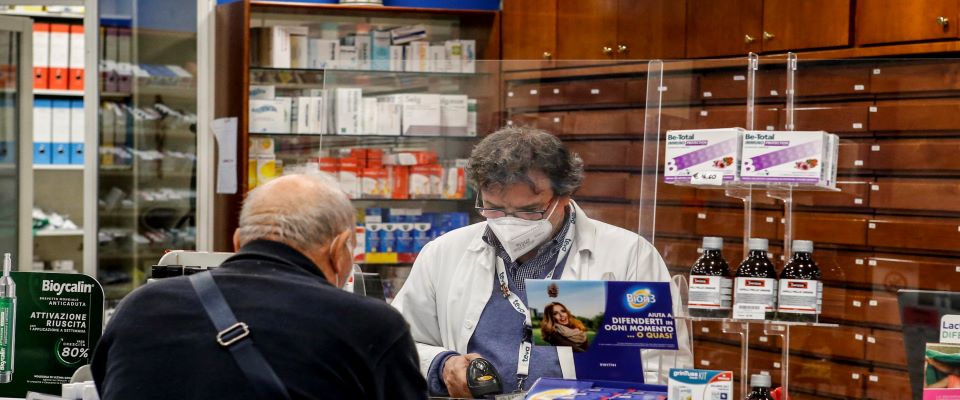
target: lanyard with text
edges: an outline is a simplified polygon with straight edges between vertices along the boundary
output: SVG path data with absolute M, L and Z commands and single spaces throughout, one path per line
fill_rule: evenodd
M 518 295 L 510 291 L 505 266 L 503 260 L 496 256 L 497 276 L 502 293 L 516 311 L 524 316 L 524 337 L 520 345 L 518 359 L 517 376 L 518 380 L 517 391 L 522 391 L 524 382 L 528 376 L 532 349 L 532 324 L 529 311 Z M 565 263 L 569 252 L 572 246 L 576 220 L 576 212 L 570 212 L 570 225 L 561 243 L 560 251 L 557 256 L 555 264 L 544 279 L 551 280 L 558 266 Z

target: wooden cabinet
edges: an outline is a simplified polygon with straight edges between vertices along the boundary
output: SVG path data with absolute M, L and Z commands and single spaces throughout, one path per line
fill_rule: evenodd
M 700 99 L 705 101 L 714 100 L 747 99 L 747 71 L 744 69 L 713 71 L 705 73 L 701 79 L 701 86 Z M 767 99 L 784 98 L 784 90 L 785 86 L 784 71 L 765 69 L 756 72 L 756 80 L 755 97 L 759 99 Z
M 709 107 L 705 107 L 697 113 L 697 123 L 696 128 L 703 129 L 738 127 L 746 127 L 746 108 L 743 106 L 713 106 Z M 756 106 L 754 114 L 754 119 L 755 129 L 760 130 L 775 130 L 779 122 L 778 109 L 770 106 Z
M 868 136 L 868 116 L 871 105 L 867 103 L 854 104 L 844 103 L 837 104 L 803 105 L 794 108 L 794 118 L 795 130 L 801 131 L 808 130 L 822 130 L 844 136 L 851 135 Z M 787 124 L 785 110 L 781 110 L 780 122 Z
M 617 39 L 618 0 L 586 0 L 582 1 L 557 1 L 557 49 L 559 58 L 565 60 L 604 60 L 611 59 L 616 55 Z
M 662 233 L 681 235 L 690 235 L 695 229 L 697 225 L 697 215 L 695 209 L 683 207 L 663 206 L 658 206 L 656 212 L 656 227 L 658 235 Z M 635 226 L 637 221 L 633 221 Z
M 866 265 L 862 269 L 866 272 L 868 281 L 873 286 L 886 288 L 891 290 L 904 288 L 951 291 L 956 289 L 956 283 L 960 277 L 960 271 L 956 268 L 960 267 L 960 261 L 954 258 L 907 256 L 898 254 L 878 253 L 867 260 Z
M 583 160 L 586 168 L 599 167 L 622 167 L 624 168 L 628 166 L 627 155 L 627 151 L 630 145 L 630 141 L 624 140 L 618 140 L 614 141 L 565 141 L 565 145 L 569 151 L 579 154 Z
M 870 156 L 871 146 L 875 143 L 871 140 L 865 140 L 861 139 L 855 140 L 850 140 L 844 139 L 839 143 L 838 166 L 838 170 L 846 172 L 853 172 L 872 169 L 872 165 L 868 163 Z
M 702 210 L 694 214 L 696 218 L 696 236 L 716 236 L 743 239 L 744 219 L 742 210 L 726 209 L 711 209 Z M 776 240 L 777 236 L 777 228 L 781 216 L 780 212 L 753 210 L 752 237 Z
M 819 357 L 840 357 L 857 360 L 863 359 L 865 354 L 865 341 L 870 329 L 865 328 L 842 326 L 838 328 L 806 327 L 799 326 L 791 328 L 791 337 L 790 348 L 791 352 L 815 355 Z
M 834 283 L 843 285 L 868 286 L 872 284 L 868 275 L 867 260 L 872 254 L 859 252 L 855 252 L 823 247 L 819 247 L 815 249 L 815 259 L 821 270 L 822 276 L 822 280 L 827 283 Z
M 870 0 L 857 2 L 855 35 L 857 45 L 879 44 L 957 38 L 959 32 L 957 27 L 960 7 L 957 0 Z
M 902 367 L 906 367 L 907 362 L 906 357 L 906 351 L 904 345 L 904 336 L 902 332 L 886 330 L 872 330 L 874 331 L 866 337 L 866 352 L 865 356 L 866 360 L 884 364 Z
M 523 114 L 515 114 L 509 117 L 507 121 L 508 126 L 526 127 L 542 129 L 555 135 L 563 135 L 564 121 L 568 113 L 525 113 Z
M 591 135 L 622 136 L 626 134 L 627 122 L 627 116 L 630 111 L 624 110 L 618 110 L 614 111 L 577 111 L 568 113 L 567 117 L 565 121 L 563 131 L 565 135 Z
M 876 112 L 870 112 L 870 130 L 877 131 L 921 132 L 925 134 L 929 131 L 940 131 L 955 132 L 960 126 L 960 122 L 956 117 L 960 112 L 960 102 L 955 100 L 939 101 L 879 102 L 876 107 Z
M 872 144 L 868 164 L 873 169 L 889 171 L 898 171 L 951 172 L 960 171 L 960 157 L 956 157 L 960 152 L 960 139 L 898 139 L 896 140 L 880 140 Z
M 618 4 L 617 19 L 617 59 L 676 59 L 683 58 L 685 54 L 686 15 L 686 2 L 678 0 L 620 0 Z
M 960 90 L 960 60 L 952 59 L 944 60 L 902 63 L 903 62 L 892 64 L 888 63 L 875 66 L 871 74 L 871 93 L 906 93 L 952 91 Z
M 851 0 L 763 0 L 763 21 L 762 46 L 764 52 L 779 52 L 790 50 L 849 46 Z
M 796 206 L 817 208 L 826 207 L 838 207 L 867 208 L 870 203 L 870 197 L 871 182 L 861 181 L 844 181 L 837 183 L 838 192 L 809 192 L 797 191 L 793 193 L 794 203 Z
M 688 270 L 699 257 L 698 250 L 700 244 L 694 240 L 675 239 L 665 238 L 658 238 L 655 242 L 655 246 L 668 266 L 683 270 Z
M 901 323 L 900 313 L 896 293 L 895 291 L 884 291 L 876 290 L 871 292 L 867 295 L 866 308 L 864 322 L 875 324 L 900 327 Z
M 906 210 L 943 211 L 960 212 L 960 184 L 955 178 L 935 179 L 887 178 L 880 178 L 871 185 L 871 191 L 870 206 L 876 208 Z
M 505 0 L 502 5 L 503 9 L 501 13 L 502 29 L 502 54 L 504 60 L 523 60 L 504 62 L 504 70 L 510 70 L 549 67 L 557 51 L 557 6 L 558 0 Z
M 587 172 L 584 177 L 583 184 L 580 189 L 576 192 L 575 197 L 579 198 L 583 197 L 598 198 L 610 198 L 621 199 L 626 197 L 626 181 L 630 174 L 623 172 Z
M 802 98 L 845 95 L 860 95 L 871 93 L 871 84 L 872 65 L 865 64 L 845 65 L 851 63 L 847 62 L 842 64 L 832 63 L 809 66 L 805 64 L 800 64 L 797 71 L 796 84 L 797 96 Z
M 903 371 L 881 368 L 875 368 L 874 371 L 870 372 L 866 380 L 866 397 L 877 400 L 894 400 L 909 399 L 911 396 L 911 389 L 909 375 Z
M 960 218 L 940 218 L 885 216 L 878 216 L 868 222 L 868 245 L 878 247 L 916 249 L 955 251 L 960 247 Z
M 791 359 L 791 375 L 790 388 L 795 388 L 804 391 L 849 398 L 863 398 L 864 382 L 867 377 L 868 370 L 864 367 L 854 366 L 836 363 L 832 363 L 798 357 Z
M 763 5 L 763 0 L 687 0 L 687 35 L 686 40 L 687 58 L 697 58 L 745 55 L 750 52 L 761 52 Z
M 637 225 L 636 219 L 630 219 L 629 214 L 636 215 L 636 212 L 631 213 L 630 209 L 635 207 L 623 204 L 600 203 L 596 202 L 581 201 L 577 203 L 589 217 L 603 222 L 629 230 L 636 231 Z
M 794 239 L 811 240 L 817 243 L 824 243 L 854 245 L 865 245 L 867 222 L 870 216 L 866 215 L 822 213 L 804 213 L 798 212 L 793 214 L 794 220 Z M 783 236 L 783 225 L 780 224 L 779 238 Z

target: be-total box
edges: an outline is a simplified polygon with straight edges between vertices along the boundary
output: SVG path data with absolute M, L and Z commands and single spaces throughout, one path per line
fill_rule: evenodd
M 689 369 L 670 369 L 668 380 L 668 398 L 682 400 L 710 400 L 733 399 L 733 371 L 724 371 Z
M 747 182 L 795 183 L 808 184 L 821 184 L 828 185 L 832 174 L 832 168 L 828 164 L 832 164 L 832 155 L 830 151 L 831 140 L 826 132 L 820 131 L 746 131 L 743 137 L 741 180 Z
M 668 182 L 687 182 L 708 175 L 719 175 L 717 180 L 732 181 L 737 180 L 741 141 L 741 137 L 745 131 L 739 128 L 687 130 L 673 130 L 667 132 L 666 154 L 664 180 Z

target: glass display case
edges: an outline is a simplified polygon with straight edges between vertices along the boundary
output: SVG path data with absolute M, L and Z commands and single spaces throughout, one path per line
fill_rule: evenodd
M 130 0 L 126 1 L 101 1 L 98 8 L 100 25 L 99 41 L 101 47 L 99 65 L 100 91 L 98 187 L 98 280 L 103 284 L 107 299 L 118 299 L 145 282 L 152 266 L 167 249 L 196 249 L 196 220 L 197 94 L 196 70 L 197 60 L 196 3 L 184 1 L 177 4 Z
M 32 41 L 30 35 L 32 24 L 28 18 L 0 16 L 0 91 L 0 202 L 5 205 L 0 213 L 0 251 L 11 253 L 20 269 L 29 270 L 31 263 L 31 251 L 29 237 L 31 233 L 30 212 L 32 200 L 32 178 L 31 157 L 33 149 L 29 138 L 31 134 L 30 113 L 32 74 L 30 70 Z

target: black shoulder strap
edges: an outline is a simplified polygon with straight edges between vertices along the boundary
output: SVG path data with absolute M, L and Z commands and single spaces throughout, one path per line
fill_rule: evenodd
M 236 363 L 251 382 L 260 399 L 291 399 L 285 386 L 261 353 L 254 345 L 247 324 L 238 321 L 227 303 L 209 271 L 200 273 L 189 276 L 190 283 L 200 299 L 205 311 L 217 330 L 216 340 L 219 345 L 229 349 Z

